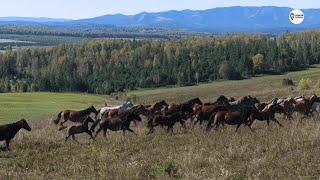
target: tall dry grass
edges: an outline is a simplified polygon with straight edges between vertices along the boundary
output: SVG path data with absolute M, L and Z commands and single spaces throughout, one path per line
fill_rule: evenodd
M 146 135 L 147 129 L 144 121 L 136 126 L 132 125 L 138 136 L 128 133 L 124 136 L 119 132 L 109 132 L 106 139 L 99 135 L 95 142 L 90 142 L 87 135 L 79 135 L 78 140 L 86 144 L 79 145 L 71 141 L 65 142 L 64 138 L 67 132 L 63 131 L 58 132 L 56 126 L 46 119 L 31 122 L 32 132 L 21 131 L 14 139 L 11 152 L 0 152 L 0 179 L 108 179 L 173 179 L 177 178 L 184 179 L 238 179 L 242 178 L 257 179 L 277 179 L 318 178 L 320 173 L 320 122 L 318 117 L 300 120 L 298 116 L 295 121 L 280 120 L 285 127 L 281 128 L 273 122 L 268 127 L 266 122 L 255 122 L 253 133 L 246 127 L 241 127 L 239 132 L 235 133 L 235 126 L 226 126 L 208 133 L 198 126 L 190 127 L 185 131 L 178 123 L 175 127 L 173 136 L 166 134 L 164 129 L 158 127 L 153 135 Z

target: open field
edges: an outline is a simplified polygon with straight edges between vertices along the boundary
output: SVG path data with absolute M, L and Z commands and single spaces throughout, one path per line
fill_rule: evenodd
M 254 132 L 242 126 L 238 133 L 234 133 L 235 127 L 225 126 L 217 131 L 205 132 L 200 126 L 190 127 L 186 130 L 182 129 L 180 125 L 175 126 L 173 135 L 167 135 L 163 129 L 157 128 L 153 135 L 146 135 L 147 131 L 145 120 L 132 128 L 137 132 L 137 136 L 128 133 L 124 136 L 119 132 L 109 132 L 106 139 L 100 136 L 88 145 L 88 137 L 84 135 L 79 135 L 78 140 L 87 143 L 81 146 L 71 141 L 64 142 L 65 131 L 58 132 L 57 127 L 50 122 L 52 116 L 64 108 L 81 109 L 93 104 L 100 107 L 106 99 L 102 96 L 65 93 L 28 93 L 26 94 L 0 94 L 0 119 L 2 123 L 18 119 L 22 116 L 31 119 L 30 124 L 33 129 L 31 132 L 20 131 L 11 144 L 12 152 L 0 152 L 0 179 L 87 179 L 91 178 L 122 179 L 169 179 L 173 178 L 188 179 L 238 179 L 242 178 L 259 179 L 318 179 L 320 172 L 320 158 L 319 154 L 320 146 L 320 119 L 317 114 L 311 119 L 304 119 L 300 122 L 300 117 L 296 116 L 294 121 L 290 122 L 278 117 L 284 127 L 280 128 L 274 122 L 267 126 L 265 122 L 256 122 L 253 126 Z M 150 103 L 160 99 L 180 102 L 196 96 L 206 101 L 212 101 L 221 94 L 239 97 L 249 94 L 264 100 L 279 96 L 319 93 L 320 89 L 315 88 L 302 92 L 295 87 L 281 86 L 282 78 L 292 78 L 296 83 L 303 77 L 310 77 L 315 81 L 320 79 L 320 65 L 313 69 L 276 76 L 267 76 L 238 81 L 223 81 L 191 87 L 167 88 L 162 88 L 151 90 L 140 90 L 129 92 L 128 96 L 136 95 L 138 101 L 144 103 Z M 112 100 L 107 99 L 108 104 L 117 103 Z
M 297 95 L 302 94 L 310 94 L 320 92 L 320 88 L 312 88 L 311 90 L 299 91 L 296 87 L 286 86 L 282 86 L 282 79 L 287 78 L 294 80 L 296 86 L 301 78 L 310 78 L 316 82 L 320 79 L 320 65 L 314 65 L 313 68 L 306 70 L 295 72 L 290 72 L 283 75 L 269 75 L 258 77 L 254 77 L 249 79 L 237 81 L 223 81 L 210 83 L 200 84 L 198 86 L 182 87 L 165 88 L 147 89 L 142 89 L 129 92 L 127 96 L 136 96 L 138 102 L 146 103 L 150 103 L 156 100 L 164 99 L 170 102 L 182 102 L 187 100 L 193 97 L 199 97 L 205 101 L 213 101 L 217 97 L 222 94 L 239 98 L 243 96 L 248 95 L 256 96 L 260 99 L 265 100 L 269 100 L 273 97 L 277 97 Z
M 86 108 L 92 104 L 98 107 L 102 106 L 106 100 L 106 98 L 102 96 L 94 95 L 70 93 L 9 93 L 1 94 L 0 92 L 0 123 L 11 122 L 15 121 L 23 117 L 27 119 L 32 119 L 49 118 L 58 113 L 64 109 L 82 109 Z M 112 100 L 110 104 L 112 104 Z M 110 102 L 110 100 L 107 101 Z

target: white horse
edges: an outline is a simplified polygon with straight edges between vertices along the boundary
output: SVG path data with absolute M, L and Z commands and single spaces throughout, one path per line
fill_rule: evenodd
M 97 111 L 99 112 L 97 116 L 100 116 L 97 118 L 100 118 L 107 112 L 111 110 L 120 109 L 126 110 L 131 108 L 133 107 L 133 103 L 129 101 L 127 102 L 126 102 L 120 105 L 116 106 L 106 106 L 102 108 L 99 110 Z

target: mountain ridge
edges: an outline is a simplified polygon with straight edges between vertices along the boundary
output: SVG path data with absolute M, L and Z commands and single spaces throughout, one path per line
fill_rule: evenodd
M 172 10 L 160 12 L 143 12 L 132 15 L 117 14 L 97 16 L 98 17 L 84 19 L 74 20 L 61 19 L 57 20 L 49 18 L 42 18 L 34 20 L 30 18 L 23 22 L 46 24 L 72 25 L 81 24 L 111 25 L 118 27 L 134 27 L 155 28 L 176 29 L 180 29 L 192 31 L 211 32 L 260 32 L 274 30 L 290 30 L 311 29 L 320 27 L 320 9 L 314 8 L 306 9 L 302 9 L 305 15 L 305 19 L 303 23 L 299 25 L 295 25 L 290 22 L 288 17 L 290 12 L 293 8 L 272 6 L 234 6 L 232 7 L 221 7 L 204 10 L 193 10 L 187 9 L 179 11 L 175 10 Z M 19 23 L 18 18 L 16 17 L 15 23 Z M 11 23 L 8 20 L 4 22 Z M 0 22 L 4 19 L 0 18 Z

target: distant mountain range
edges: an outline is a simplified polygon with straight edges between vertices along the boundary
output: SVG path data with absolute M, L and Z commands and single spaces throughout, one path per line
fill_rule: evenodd
M 284 7 L 265 6 L 263 7 L 237 7 L 231 7 L 217 8 L 205 10 L 197 10 L 169 11 L 153 13 L 144 12 L 134 15 L 126 15 L 120 14 L 110 15 L 106 15 L 88 19 L 75 20 L 40 18 L 22 18 L 18 17 L 0 18 L 0 22 L 10 23 L 35 23 L 55 25 L 76 25 L 83 24 L 110 25 L 120 27 L 132 27 L 155 28 L 180 29 L 192 31 L 215 32 L 263 32 L 286 31 L 286 30 L 293 31 L 308 29 L 320 28 L 320 9 L 302 9 L 305 16 L 304 22 L 299 25 L 295 25 L 290 22 L 288 17 L 292 8 Z

